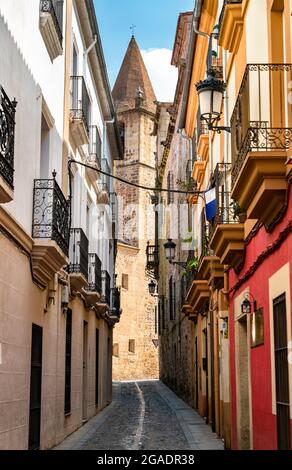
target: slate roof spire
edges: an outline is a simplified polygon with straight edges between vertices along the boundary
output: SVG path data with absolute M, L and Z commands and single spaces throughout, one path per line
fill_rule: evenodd
M 130 41 L 122 64 L 112 92 L 113 98 L 118 112 L 127 109 L 131 109 L 135 108 L 135 99 L 137 94 L 137 90 L 140 89 L 143 93 L 143 107 L 150 111 L 155 113 L 156 107 L 155 103 L 156 97 L 143 59 L 138 45 L 134 36 L 132 36 Z

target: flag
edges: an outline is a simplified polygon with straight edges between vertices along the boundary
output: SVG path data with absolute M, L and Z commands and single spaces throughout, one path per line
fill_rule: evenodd
M 205 195 L 205 206 L 206 218 L 209 222 L 210 221 L 216 216 L 217 207 L 216 196 L 216 188 L 212 188 L 212 189 L 206 192 Z

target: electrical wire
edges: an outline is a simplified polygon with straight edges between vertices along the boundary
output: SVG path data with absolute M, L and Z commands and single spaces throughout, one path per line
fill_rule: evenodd
M 74 160 L 75 159 L 70 159 L 68 162 L 68 168 L 70 177 L 71 177 L 71 173 L 70 168 L 73 163 L 78 164 L 84 167 L 88 168 L 97 172 L 104 175 L 117 180 L 125 184 L 141 189 L 149 191 L 173 193 L 191 195 L 198 195 L 202 197 L 207 191 L 187 191 L 170 189 L 158 188 L 149 187 L 135 183 L 129 181 L 119 177 L 111 174 L 92 166 L 82 162 Z

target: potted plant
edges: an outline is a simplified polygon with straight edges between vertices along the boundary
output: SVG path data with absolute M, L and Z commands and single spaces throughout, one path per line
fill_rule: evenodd
M 246 219 L 246 215 L 245 211 L 242 210 L 238 201 L 233 201 L 230 203 L 230 207 L 232 208 L 233 215 L 233 219 L 234 221 L 237 220 L 241 223 L 244 223 Z

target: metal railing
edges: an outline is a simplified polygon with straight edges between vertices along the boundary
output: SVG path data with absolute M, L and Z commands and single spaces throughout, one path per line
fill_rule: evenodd
M 57 33 L 61 44 L 63 40 L 63 8 L 64 0 L 41 0 L 40 7 L 40 11 L 44 13 L 49 13 L 51 16 L 53 20 L 55 27 Z
M 32 238 L 41 238 L 54 240 L 66 255 L 68 255 L 69 241 L 69 204 L 55 179 L 56 173 L 53 173 L 53 179 L 38 179 L 34 180 L 33 199 Z
M 89 261 L 88 254 L 88 240 L 84 232 L 81 228 L 72 228 L 70 231 L 70 235 L 69 256 L 70 260 L 69 269 L 69 273 L 82 274 L 88 279 L 88 259 Z
M 15 115 L 17 103 L 15 100 L 11 102 L 8 97 L 3 88 L 0 86 L 0 174 L 4 179 L 9 186 L 13 189 L 14 161 L 14 151 L 15 129 Z
M 101 181 L 102 189 L 107 192 L 109 193 L 110 191 L 110 176 L 108 176 L 109 173 L 110 175 L 110 168 L 107 159 L 103 158 L 102 157 L 101 164 L 101 170 L 107 173 L 107 175 L 104 174 L 101 175 Z
M 150 245 L 148 241 L 148 243 L 146 249 L 146 256 L 147 260 L 146 263 L 146 268 L 150 270 L 152 270 L 156 268 L 159 264 L 159 246 L 157 245 Z
M 101 261 L 98 256 L 94 253 L 90 253 L 88 256 L 88 287 L 90 291 L 97 292 L 100 294 L 102 293 L 102 288 L 101 267 Z
M 115 316 L 120 317 L 120 289 L 116 287 L 115 286 L 112 290 L 112 307 L 111 311 Z
M 118 221 L 118 198 L 116 192 L 111 192 L 110 195 L 111 212 L 112 216 L 112 221 L 113 223 L 117 223 Z
M 248 153 L 252 151 L 265 151 L 286 150 L 290 147 L 292 140 L 292 128 L 285 127 L 286 121 L 285 109 L 288 98 L 289 83 L 292 81 L 292 64 L 248 64 L 245 71 L 231 119 L 232 159 L 233 164 L 232 173 L 232 184 L 233 186 L 244 163 Z
M 99 132 L 97 126 L 93 125 L 89 125 L 89 144 L 88 148 L 89 158 L 90 163 L 96 163 L 99 169 L 100 167 L 101 169 L 101 140 Z
M 111 304 L 111 278 L 109 274 L 106 270 L 102 270 L 102 294 L 104 301 L 105 299 L 106 304 L 110 306 Z
M 89 114 L 90 100 L 85 82 L 83 76 L 71 76 L 71 99 L 72 97 L 70 115 L 72 119 L 79 119 L 83 120 L 87 131 L 89 134 Z

